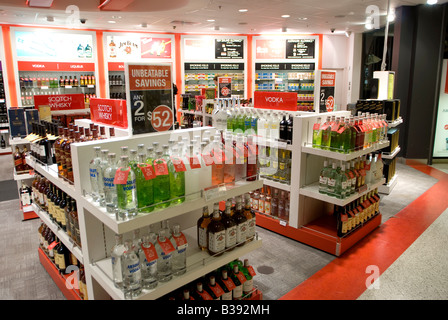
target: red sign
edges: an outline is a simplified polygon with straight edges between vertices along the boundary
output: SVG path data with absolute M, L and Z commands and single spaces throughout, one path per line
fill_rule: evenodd
M 326 104 L 326 108 L 327 112 L 331 112 L 334 111 L 334 98 L 335 97 L 332 96 L 328 97 L 325 103 Z
M 141 40 L 141 58 L 160 58 L 171 59 L 171 38 L 162 38 L 142 37 Z
M 66 94 L 62 95 L 34 95 L 35 108 L 39 110 L 39 106 L 50 106 L 51 111 L 62 110 L 74 110 L 85 109 L 84 94 Z
M 321 87 L 335 87 L 335 81 L 336 73 L 334 72 L 323 72 L 325 71 L 321 72 Z
M 80 62 L 82 63 L 74 62 L 42 62 L 22 61 L 18 61 L 18 69 L 21 71 L 71 71 L 78 72 L 76 71 L 91 72 L 95 72 L 95 63 L 90 63 Z
M 105 99 L 91 98 L 90 101 L 90 106 L 91 118 L 93 122 L 100 123 L 120 128 L 127 129 L 128 125 L 127 118 L 127 108 L 125 100 L 115 99 Z
M 231 96 L 231 88 L 232 78 L 230 77 L 218 77 L 218 97 L 221 98 L 230 98 Z
M 125 69 L 124 62 L 109 62 L 108 65 L 108 70 L 111 71 L 124 71 Z
M 297 111 L 297 93 L 293 92 L 276 92 L 254 91 L 254 108 L 269 109 L 281 110 L 290 111 Z

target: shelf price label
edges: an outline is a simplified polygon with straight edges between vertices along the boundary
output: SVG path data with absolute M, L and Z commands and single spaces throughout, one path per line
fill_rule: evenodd
M 174 126 L 172 75 L 170 64 L 125 63 L 125 71 L 126 83 L 130 83 L 127 89 L 129 121 L 132 127 L 132 135 L 172 130 Z

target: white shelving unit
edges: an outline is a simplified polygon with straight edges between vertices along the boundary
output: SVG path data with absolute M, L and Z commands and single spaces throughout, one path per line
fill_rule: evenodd
M 40 217 L 51 227 L 62 240 L 84 264 L 88 294 L 89 299 L 124 299 L 124 293 L 113 285 L 110 252 L 115 243 L 114 234 L 122 234 L 124 239 L 132 239 L 133 230 L 139 229 L 141 235 L 147 233 L 149 226 L 156 232 L 163 220 L 169 219 L 171 223 L 180 223 L 182 230 L 188 239 L 187 260 L 187 271 L 184 275 L 175 277 L 167 283 L 160 283 L 154 290 L 145 290 L 135 299 L 156 299 L 218 268 L 251 251 L 261 247 L 262 241 L 258 237 L 242 246 L 216 257 L 211 256 L 197 247 L 196 224 L 202 213 L 202 208 L 208 205 L 211 214 L 213 203 L 263 187 L 263 181 L 241 181 L 232 186 L 220 186 L 219 192 L 203 191 L 198 199 L 185 202 L 179 205 L 139 215 L 135 218 L 127 221 L 118 221 L 102 208 L 94 204 L 90 197 L 89 162 L 93 155 L 93 147 L 98 146 L 120 155 L 120 147 L 127 146 L 131 149 L 137 149 L 137 145 L 142 143 L 148 146 L 156 141 L 163 145 L 171 138 L 177 139 L 186 136 L 190 139 L 206 130 L 214 132 L 213 128 L 196 128 L 191 129 L 141 135 L 130 137 L 118 137 L 111 139 L 72 144 L 72 158 L 74 178 L 74 184 L 69 184 L 59 178 L 55 167 L 42 165 L 30 158 L 29 160 L 34 169 L 46 177 L 70 196 L 76 200 L 79 220 L 82 249 L 72 244 L 48 218 L 45 213 L 36 208 Z M 211 170 L 209 166 L 197 170 Z
M 289 147 L 292 151 L 291 174 L 291 185 L 286 188 L 290 193 L 290 213 L 289 220 L 285 222 L 259 213 L 257 219 L 258 225 L 338 256 L 376 227 L 381 222 L 381 215 L 377 216 L 348 236 L 342 238 L 337 236 L 337 227 L 336 222 L 331 215 L 335 205 L 344 206 L 384 184 L 386 179 L 382 178 L 358 190 L 355 194 L 344 199 L 340 199 L 319 193 L 318 184 L 320 172 L 323 167 L 324 160 L 329 159 L 341 161 L 349 161 L 372 152 L 380 150 L 388 146 L 390 141 L 382 141 L 371 147 L 363 150 L 347 154 L 312 148 L 313 125 L 322 114 L 308 114 L 295 115 L 293 126 L 293 144 Z M 340 117 L 347 117 L 352 114 L 348 111 L 335 111 L 324 115 Z M 263 184 L 281 188 L 281 184 L 265 179 Z

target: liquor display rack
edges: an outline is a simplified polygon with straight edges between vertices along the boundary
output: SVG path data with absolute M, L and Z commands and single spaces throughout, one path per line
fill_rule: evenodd
M 384 177 L 358 190 L 355 194 L 344 199 L 340 199 L 319 193 L 318 184 L 320 173 L 325 159 L 348 161 L 381 149 L 389 145 L 389 141 L 379 142 L 374 146 L 363 150 L 347 154 L 312 148 L 313 125 L 321 115 L 317 114 L 301 114 L 293 118 L 293 144 L 288 147 L 292 150 L 291 165 L 291 181 L 290 185 L 278 183 L 264 179 L 264 184 L 272 186 L 290 192 L 290 207 L 289 220 L 283 220 L 273 216 L 260 213 L 257 213 L 257 225 L 290 238 L 335 255 L 339 256 L 381 224 L 381 214 L 377 214 L 357 229 L 342 237 L 338 237 L 336 220 L 331 215 L 334 205 L 343 206 L 357 199 L 380 186 L 385 182 Z M 337 111 L 324 114 L 327 116 L 348 117 L 352 114 L 348 111 Z
M 156 141 L 161 144 L 168 143 L 168 139 L 187 135 L 191 140 L 194 135 L 202 134 L 203 128 L 197 128 L 161 133 L 146 134 L 130 137 L 118 137 L 111 139 L 71 144 L 74 181 L 73 185 L 58 177 L 56 165 L 48 166 L 37 161 L 31 157 L 27 158 L 28 163 L 38 172 L 76 201 L 78 214 L 82 249 L 73 245 L 51 221 L 46 221 L 54 228 L 58 237 L 68 242 L 67 246 L 84 265 L 88 295 L 89 299 L 124 299 L 124 293 L 115 287 L 112 278 L 112 267 L 110 253 L 115 242 L 114 238 L 115 234 L 122 234 L 124 239 L 132 237 L 133 230 L 139 229 L 142 235 L 147 232 L 149 226 L 159 225 L 163 220 L 169 219 L 173 223 L 180 223 L 183 232 L 186 236 L 188 241 L 187 258 L 187 272 L 180 276 L 174 276 L 172 280 L 165 283 L 161 283 L 153 290 L 144 290 L 136 299 L 156 299 L 260 247 L 262 242 L 258 237 L 219 256 L 213 256 L 199 249 L 197 245 L 196 226 L 198 220 L 202 215 L 202 208 L 208 205 L 210 209 L 214 203 L 261 188 L 263 184 L 261 180 L 236 182 L 233 186 L 220 185 L 219 187 L 203 190 L 200 197 L 195 200 L 187 201 L 179 205 L 159 210 L 124 221 L 118 221 L 92 202 L 90 196 L 89 162 L 93 155 L 93 146 L 99 146 L 119 155 L 121 146 L 127 146 L 131 149 L 136 149 L 138 144 L 149 145 Z M 45 214 L 37 208 L 38 215 L 46 219 Z M 214 128 L 206 128 L 213 134 Z M 211 170 L 207 167 L 199 170 Z

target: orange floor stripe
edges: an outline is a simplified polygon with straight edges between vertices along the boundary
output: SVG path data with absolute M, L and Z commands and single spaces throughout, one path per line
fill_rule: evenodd
M 340 257 L 335 259 L 319 271 L 281 298 L 281 300 L 356 300 L 367 288 L 366 282 L 372 275 L 371 271 L 366 269 L 370 266 L 377 266 L 381 275 L 448 207 L 448 199 L 447 195 L 448 185 L 448 175 L 438 170 L 420 163 L 412 162 L 406 162 L 410 166 L 435 178 L 439 181 L 418 198 L 392 218 L 388 220 Z

